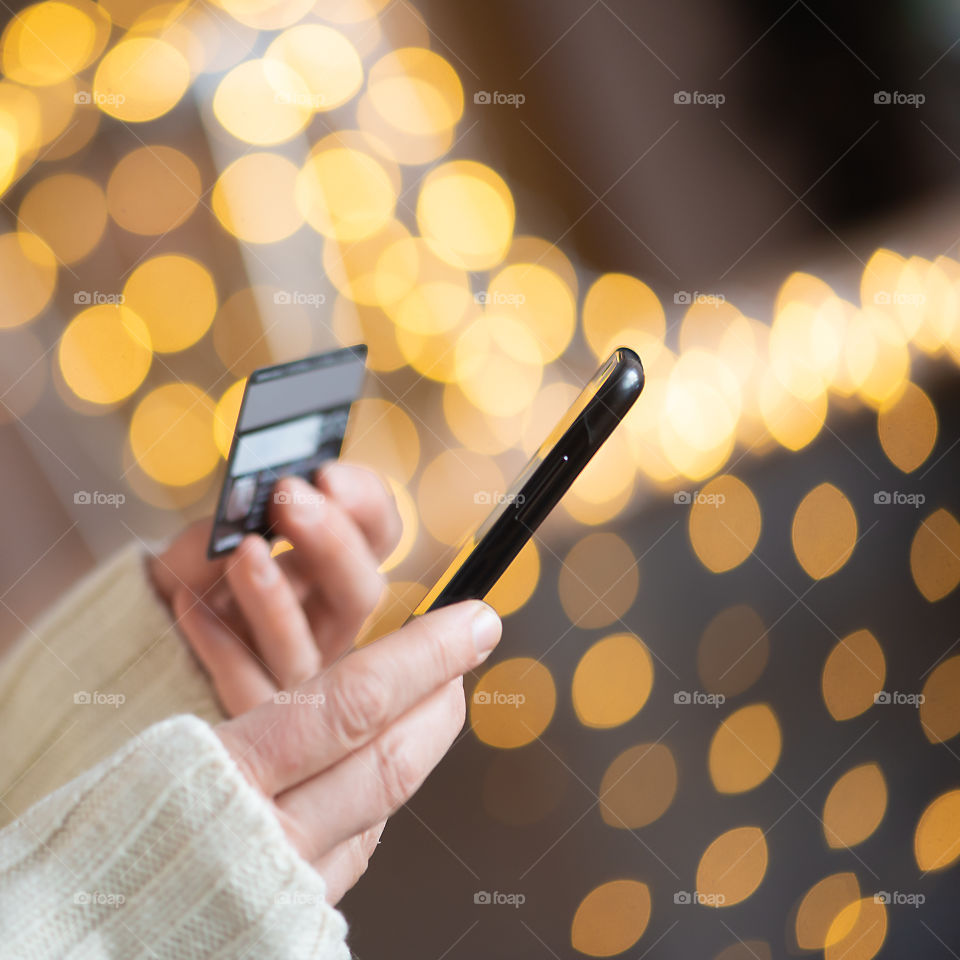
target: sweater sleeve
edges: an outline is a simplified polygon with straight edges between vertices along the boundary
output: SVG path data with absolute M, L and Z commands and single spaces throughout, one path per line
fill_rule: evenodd
M 149 581 L 142 549 L 133 543 L 102 564 L 65 594 L 36 624 L 28 628 L 12 652 L 0 664 L 0 827 L 17 816 L 43 797 L 116 750 L 132 736 L 158 721 L 179 713 L 190 713 L 215 723 L 224 718 L 211 685 Z
M 0 834 L 0 960 L 56 960 L 81 956 L 89 960 L 222 960 L 253 956 L 261 960 L 349 960 L 344 916 L 326 903 L 323 879 L 290 845 L 267 801 L 248 783 L 211 727 L 194 716 L 178 716 L 149 727 L 105 760 L 38 803 Z

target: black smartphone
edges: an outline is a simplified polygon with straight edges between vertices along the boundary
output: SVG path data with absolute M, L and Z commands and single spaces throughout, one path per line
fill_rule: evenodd
M 606 360 L 522 471 L 509 491 L 476 530 L 466 537 L 454 560 L 414 610 L 413 617 L 465 599 L 482 599 L 495 584 L 525 544 L 636 401 L 644 386 L 644 373 L 640 359 L 633 350 L 621 346 Z

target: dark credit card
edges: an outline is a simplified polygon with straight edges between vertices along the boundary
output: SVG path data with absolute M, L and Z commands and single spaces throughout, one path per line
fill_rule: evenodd
M 246 383 L 207 552 L 211 559 L 233 550 L 249 532 L 269 536 L 268 508 L 276 480 L 294 474 L 309 481 L 318 465 L 339 456 L 351 406 L 361 388 L 365 372 L 366 345 L 357 345 L 283 364 L 258 369 L 251 374 Z

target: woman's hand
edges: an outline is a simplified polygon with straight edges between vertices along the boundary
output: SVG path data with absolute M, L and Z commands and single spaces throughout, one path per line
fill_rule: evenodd
M 226 559 L 211 561 L 205 558 L 211 521 L 193 524 L 161 554 L 150 559 L 150 572 L 158 593 L 166 601 L 188 641 L 210 675 L 223 708 L 231 717 L 272 698 L 278 690 L 289 690 L 318 673 L 351 646 L 353 638 L 380 598 L 384 582 L 377 568 L 399 539 L 400 521 L 393 499 L 376 475 L 367 469 L 337 462 L 318 470 L 315 487 L 293 476 L 279 482 L 269 509 L 276 535 L 290 540 L 294 549 L 274 558 L 263 538 L 251 534 Z
M 463 673 L 480 665 L 500 639 L 501 626 L 495 611 L 479 601 L 466 601 L 422 616 L 375 643 L 353 652 L 279 701 L 264 704 L 214 728 L 247 779 L 270 801 L 284 830 L 302 857 L 311 862 L 326 881 L 328 901 L 334 905 L 363 873 L 388 816 L 408 800 L 448 749 L 464 723 Z

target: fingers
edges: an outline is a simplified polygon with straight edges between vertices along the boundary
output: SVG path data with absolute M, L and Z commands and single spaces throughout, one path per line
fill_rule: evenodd
M 386 823 L 385 819 L 369 829 L 346 840 L 321 858 L 313 862 L 313 866 L 325 881 L 327 902 L 334 907 L 347 891 L 353 887 L 366 870 L 370 859 L 376 850 Z
M 292 835 L 305 859 L 314 860 L 351 837 L 368 829 L 390 815 L 411 797 L 447 751 L 463 724 L 465 713 L 462 678 L 458 677 L 445 685 L 396 721 L 369 743 L 328 770 L 278 797 L 275 802 L 287 819 L 295 825 Z
M 497 614 L 481 601 L 467 601 L 422 615 L 376 643 L 356 651 L 302 687 L 289 704 L 268 703 L 217 728 L 228 749 L 253 782 L 271 797 L 320 773 L 369 742 L 420 701 L 483 661 L 499 640 L 501 627 Z
M 235 600 L 243 615 L 261 657 L 279 687 L 289 690 L 299 685 L 320 670 L 320 656 L 311 629 L 299 600 L 291 585 L 270 553 L 268 544 L 260 536 L 247 536 L 228 560 L 226 577 Z
M 336 654 L 357 632 L 378 601 L 383 588 L 383 579 L 378 570 L 378 561 L 361 531 L 336 500 L 318 494 L 316 489 L 298 477 L 288 477 L 278 482 L 279 491 L 287 495 L 275 497 L 271 509 L 276 533 L 289 539 L 294 546 L 289 563 L 293 564 L 299 577 L 311 584 L 322 599 L 322 609 L 317 609 L 314 597 L 307 597 L 304 602 L 321 649 Z M 332 637 L 336 642 L 326 644 Z
M 401 521 L 393 496 L 377 474 L 366 468 L 334 460 L 317 471 L 316 481 L 319 489 L 336 500 L 359 527 L 378 561 L 384 560 L 393 550 L 399 541 L 402 531 Z
M 201 663 L 212 679 L 215 691 L 224 710 L 230 716 L 236 716 L 272 699 L 276 689 L 244 643 L 184 587 L 174 594 L 172 608 L 178 624 Z
M 212 521 L 208 519 L 192 524 L 167 547 L 161 554 L 150 557 L 149 567 L 152 580 L 161 596 L 169 603 L 180 588 L 188 587 L 198 596 L 202 596 L 222 575 L 222 561 L 208 561 L 206 553 Z

